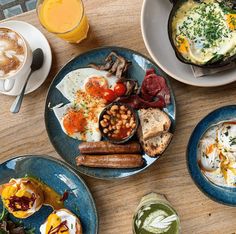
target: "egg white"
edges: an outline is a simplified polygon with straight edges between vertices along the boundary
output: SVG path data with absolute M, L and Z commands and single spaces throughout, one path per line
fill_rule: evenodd
M 223 124 L 222 125 L 219 129 L 218 134 L 219 144 L 221 148 L 227 151 L 231 151 L 236 152 L 236 144 L 232 144 L 232 139 L 236 138 L 236 124 L 228 124 L 227 122 Z
M 104 77 L 108 82 L 109 88 L 113 89 L 115 85 L 118 80 L 115 76 L 111 75 L 112 76 L 108 76 L 106 71 L 101 71 L 91 68 L 83 68 L 72 71 L 65 76 L 62 80 L 56 87 L 63 95 L 66 98 L 72 103 L 75 99 L 76 92 L 79 90 L 85 91 L 85 85 L 91 77 Z
M 99 124 L 88 119 L 87 120 L 87 126 L 85 134 L 83 134 L 79 132 L 73 134 L 69 136 L 75 139 L 91 142 L 100 141 L 102 136 L 101 137 L 101 133 L 99 129 Z M 67 136 L 68 134 L 63 125 L 63 119 L 65 115 L 68 111 L 68 109 L 73 108 L 77 105 L 73 104 L 70 103 L 65 105 L 61 104 L 60 104 L 52 108 L 56 117 L 60 124 L 63 131 Z
M 61 222 L 66 221 L 67 221 L 67 225 L 69 229 L 69 234 L 76 234 L 76 227 L 77 217 L 70 212 L 66 212 L 68 211 L 64 209 L 60 210 L 54 212 L 61 218 Z M 46 219 L 45 223 L 40 226 L 40 230 L 41 234 L 45 234 L 46 232 L 47 221 Z

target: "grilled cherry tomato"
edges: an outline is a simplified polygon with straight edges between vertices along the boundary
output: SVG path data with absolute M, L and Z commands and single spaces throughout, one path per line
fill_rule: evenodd
M 114 91 L 110 89 L 105 89 L 103 95 L 104 99 L 108 102 L 111 102 L 115 100 L 116 99 L 116 95 Z
M 114 91 L 116 95 L 120 97 L 123 96 L 126 92 L 126 86 L 122 83 L 117 83 L 114 88 Z

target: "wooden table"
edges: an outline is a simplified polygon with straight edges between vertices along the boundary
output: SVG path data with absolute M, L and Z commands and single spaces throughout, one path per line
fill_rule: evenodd
M 200 88 L 188 86 L 172 79 L 171 83 L 175 92 L 177 104 L 177 126 L 173 141 L 163 157 L 154 165 L 141 174 L 127 179 L 115 181 L 103 181 L 83 176 L 92 192 L 96 202 L 100 220 L 99 233 L 104 234 L 131 234 L 132 215 L 141 197 L 149 192 L 154 191 L 165 194 L 178 212 L 181 219 L 182 233 L 230 234 L 236 232 L 236 225 L 233 220 L 236 216 L 236 209 L 215 203 L 200 192 L 191 179 L 187 171 L 185 155 L 187 142 L 194 127 L 203 117 L 215 108 L 233 103 L 236 99 L 236 83 L 226 86 L 215 88 Z M 12 115 L 9 110 L 14 98 L 8 96 L 0 95 L 0 162 L 17 155 L 32 154 L 47 154 L 59 158 L 49 141 L 44 124 L 44 106 L 48 87 L 57 71 L 70 59 L 76 55 L 93 48 L 108 45 L 115 45 L 130 48 L 149 56 L 143 42 L 140 27 L 140 15 L 142 0 L 85 0 L 86 13 L 89 17 L 91 29 L 87 40 L 78 45 L 73 45 L 66 43 L 43 30 L 39 24 L 35 11 L 13 18 L 31 23 L 40 29 L 47 37 L 51 45 L 53 53 L 53 64 L 51 72 L 45 83 L 36 91 L 26 96 L 20 114 Z

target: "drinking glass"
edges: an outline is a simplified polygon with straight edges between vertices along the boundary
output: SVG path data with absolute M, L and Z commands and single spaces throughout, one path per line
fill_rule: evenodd
M 71 43 L 78 43 L 85 39 L 87 35 L 89 28 L 88 18 L 85 14 L 84 10 L 84 6 L 82 0 L 38 0 L 36 9 L 40 22 L 44 28 L 48 31 L 65 40 Z

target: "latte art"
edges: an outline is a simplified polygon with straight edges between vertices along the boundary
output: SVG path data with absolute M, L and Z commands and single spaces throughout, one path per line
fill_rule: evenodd
M 6 78 L 11 75 L 15 74 L 20 68 L 24 62 L 25 61 L 26 53 L 25 43 L 21 37 L 15 32 L 9 29 L 5 28 L 0 28 L 0 78 Z

